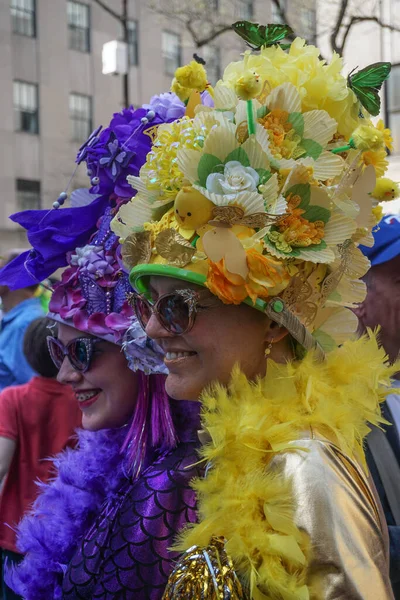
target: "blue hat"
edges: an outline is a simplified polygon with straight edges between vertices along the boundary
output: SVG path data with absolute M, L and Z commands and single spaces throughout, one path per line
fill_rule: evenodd
M 386 215 L 380 222 L 376 230 L 373 234 L 375 242 L 373 247 L 360 246 L 360 248 L 363 253 L 370 261 L 372 266 L 375 266 L 387 262 L 400 255 L 400 215 Z

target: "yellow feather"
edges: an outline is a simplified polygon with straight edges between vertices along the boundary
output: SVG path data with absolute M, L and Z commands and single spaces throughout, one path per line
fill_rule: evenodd
M 192 546 L 206 547 L 214 537 L 226 539 L 225 547 L 243 584 L 253 600 L 308 600 L 310 595 L 306 583 L 306 573 L 310 554 L 308 537 L 294 524 L 291 483 L 268 470 L 268 465 L 277 453 L 289 448 L 302 431 L 312 428 L 331 439 L 345 454 L 363 457 L 363 440 L 369 429 L 367 422 L 378 425 L 383 422 L 379 405 L 390 391 L 390 378 L 400 367 L 386 365 L 384 351 L 378 347 L 375 334 L 369 332 L 369 337 L 347 342 L 329 354 L 323 365 L 317 362 L 311 352 L 299 363 L 278 364 L 268 361 L 266 378 L 250 383 L 238 368 L 234 368 L 229 386 L 214 385 L 203 396 L 202 420 L 204 430 L 209 433 L 211 441 L 202 448 L 201 456 L 212 463 L 205 479 L 196 481 L 193 488 L 197 491 L 200 523 L 186 527 L 175 549 L 186 550 Z

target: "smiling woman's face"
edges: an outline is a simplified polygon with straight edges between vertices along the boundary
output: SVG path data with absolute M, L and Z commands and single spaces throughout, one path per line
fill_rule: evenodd
M 162 327 L 156 317 L 152 315 L 145 332 L 160 345 L 166 354 L 165 363 L 170 371 L 166 381 L 166 391 L 172 398 L 179 399 L 197 400 L 204 388 L 214 381 L 218 381 L 222 384 L 228 384 L 234 364 L 238 363 L 247 377 L 252 379 L 265 373 L 265 351 L 270 322 L 265 315 L 246 305 L 235 306 L 214 302 L 210 308 L 204 309 L 197 314 L 193 328 L 189 332 L 179 335 L 171 334 Z M 165 277 L 152 277 L 150 281 L 152 297 L 154 301 L 163 294 L 172 293 L 178 289 L 203 289 L 183 281 Z
M 82 411 L 82 424 L 85 429 L 94 431 L 107 428 L 115 428 L 126 424 L 133 412 L 136 402 L 138 390 L 138 379 L 137 374 L 130 370 L 124 355 L 119 346 L 107 341 L 100 341 L 94 345 L 94 351 L 92 361 L 88 371 L 81 373 L 73 369 L 67 357 L 65 357 L 58 374 L 57 380 L 62 383 L 71 385 L 75 393 L 77 401 Z M 65 345 L 72 340 L 81 337 L 91 337 L 76 329 L 63 324 L 58 324 L 58 339 Z

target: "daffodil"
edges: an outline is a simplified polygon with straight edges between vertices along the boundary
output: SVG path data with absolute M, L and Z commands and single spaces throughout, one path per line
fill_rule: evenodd
M 301 98 L 302 112 L 318 109 L 326 111 L 337 123 L 337 131 L 348 140 L 359 123 L 358 114 L 358 100 L 352 91 L 348 88 L 346 78 L 340 73 L 344 62 L 336 53 L 329 64 L 319 58 L 321 52 L 314 46 L 308 45 L 300 38 L 296 38 L 287 52 L 276 46 L 262 49 L 260 54 L 250 54 L 245 68 L 244 61 L 230 63 L 225 70 L 223 78 L 224 83 L 234 89 L 236 82 L 244 73 L 246 69 L 252 69 L 258 74 L 262 82 L 265 96 L 273 89 L 285 82 L 291 82 L 297 89 Z M 259 98 L 261 103 L 266 98 Z
M 376 125 L 376 129 L 381 132 L 382 132 L 384 140 L 385 145 L 391 152 L 393 149 L 393 140 L 390 129 L 385 127 L 384 123 L 382 119 L 380 119 Z
M 389 165 L 388 161 L 386 160 L 387 154 L 384 148 L 376 151 L 367 151 L 362 154 L 362 161 L 365 166 L 373 165 L 377 177 L 382 177 L 386 171 Z

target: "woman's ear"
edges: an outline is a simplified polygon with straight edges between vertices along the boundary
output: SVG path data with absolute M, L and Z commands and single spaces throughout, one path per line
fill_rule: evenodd
M 287 329 L 271 320 L 268 327 L 266 331 L 265 340 L 266 343 L 275 343 L 279 342 L 285 338 L 289 333 Z

